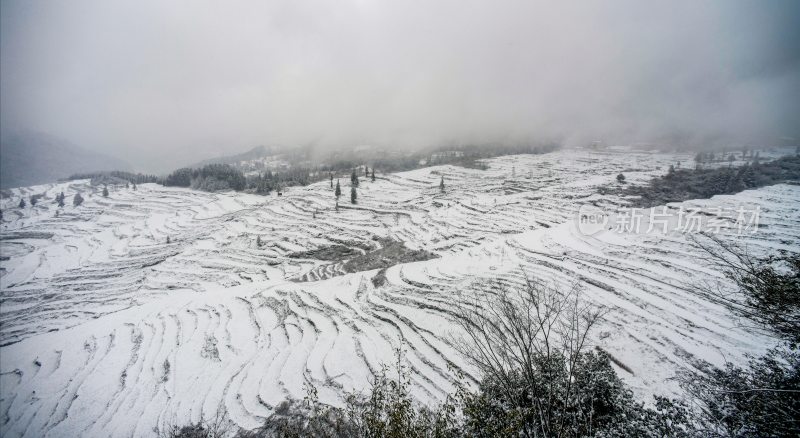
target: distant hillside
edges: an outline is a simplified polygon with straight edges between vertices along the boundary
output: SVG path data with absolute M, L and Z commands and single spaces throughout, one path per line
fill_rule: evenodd
M 217 158 L 207 159 L 188 166 L 186 167 L 195 168 L 199 168 L 211 164 L 233 164 L 244 161 L 265 157 L 272 154 L 271 150 L 263 146 L 258 146 L 239 154 L 223 156 Z
M 7 188 L 26 186 L 50 182 L 78 173 L 98 171 L 117 170 L 130 170 L 130 166 L 123 161 L 106 155 L 86 150 L 65 140 L 41 133 L 29 131 L 20 131 L 16 132 L 3 133 L 0 139 L 0 187 Z

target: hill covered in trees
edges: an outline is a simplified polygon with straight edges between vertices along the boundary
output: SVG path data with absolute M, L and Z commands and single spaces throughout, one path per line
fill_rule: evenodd
M 800 182 L 800 156 L 788 156 L 760 164 L 757 159 L 738 167 L 699 168 L 691 169 L 676 169 L 671 165 L 666 175 L 653 179 L 645 186 L 633 185 L 623 189 L 623 194 L 635 197 L 634 204 L 644 208 L 662 205 L 668 203 L 700 198 L 709 198 L 715 195 L 737 193 L 744 190 L 786 182 Z
M 240 191 L 246 189 L 246 181 L 242 172 L 227 164 L 208 164 L 199 169 L 184 168 L 176 170 L 166 177 L 163 184 L 167 186 L 188 187 L 205 191 L 216 191 L 231 190 Z

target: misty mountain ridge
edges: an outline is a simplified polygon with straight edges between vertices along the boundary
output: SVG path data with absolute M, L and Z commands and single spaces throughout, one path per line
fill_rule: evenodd
M 230 155 L 226 155 L 214 158 L 206 159 L 187 166 L 190 168 L 200 168 L 207 165 L 214 164 L 235 164 L 243 161 L 247 161 L 266 157 L 274 153 L 272 147 L 268 148 L 262 145 L 260 145 L 241 153 Z
M 55 136 L 35 131 L 13 131 L 0 136 L 0 187 L 9 188 L 53 182 L 76 173 L 117 170 L 131 170 L 130 165 L 124 161 L 109 155 L 88 150 Z

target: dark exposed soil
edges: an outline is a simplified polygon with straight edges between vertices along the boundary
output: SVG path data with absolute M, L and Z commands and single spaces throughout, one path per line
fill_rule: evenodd
M 371 279 L 372 282 L 374 287 L 379 287 L 383 286 L 386 282 L 387 278 L 386 277 L 386 272 L 387 268 L 382 268 L 384 269 L 379 270 L 377 274 Z
M 439 257 L 435 254 L 424 250 L 413 250 L 406 247 L 403 242 L 395 241 L 390 241 L 382 247 L 351 259 L 344 264 L 343 269 L 347 272 L 357 272 L 391 267 L 397 264 L 428 260 Z
M 50 232 L 24 231 L 14 231 L 16 232 L 11 232 L 0 235 L 0 240 L 6 240 L 29 239 L 51 239 L 54 234 Z
M 312 259 L 328 261 L 342 261 L 362 254 L 359 250 L 342 245 L 329 245 L 306 251 L 292 253 L 288 255 L 289 258 L 302 259 Z

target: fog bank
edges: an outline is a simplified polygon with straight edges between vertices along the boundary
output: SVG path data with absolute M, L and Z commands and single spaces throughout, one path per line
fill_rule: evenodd
M 0 6 L 0 109 L 2 129 L 33 129 L 64 137 L 75 143 L 124 158 L 140 170 L 161 171 L 218 154 L 242 151 L 258 144 L 331 146 L 365 144 L 411 147 L 451 142 L 513 142 L 556 138 L 568 145 L 597 140 L 621 143 L 643 142 L 677 144 L 773 144 L 800 134 L 800 3 L 793 1 L 748 2 L 736 1 L 577 2 L 568 4 L 521 1 L 289 1 L 216 2 L 10 1 Z

